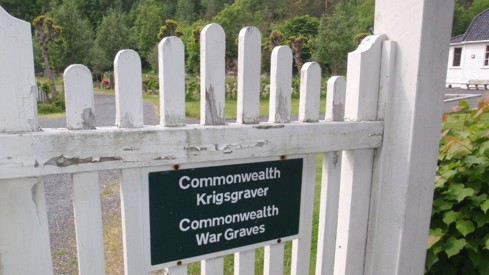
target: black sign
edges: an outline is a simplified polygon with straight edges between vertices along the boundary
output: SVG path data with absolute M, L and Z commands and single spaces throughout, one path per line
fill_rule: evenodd
M 298 234 L 299 227 L 302 171 L 303 159 L 284 160 L 169 171 L 149 173 L 149 196 L 151 265 L 155 265 L 216 252 L 277 239 Z

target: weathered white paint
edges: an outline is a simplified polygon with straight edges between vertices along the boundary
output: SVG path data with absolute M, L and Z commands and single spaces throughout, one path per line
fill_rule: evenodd
M 375 223 L 370 223 L 367 257 L 366 274 L 423 274 L 432 200 L 434 180 L 441 122 L 443 90 L 446 74 L 448 48 L 454 1 L 440 0 L 417 0 L 408 2 L 385 0 L 376 0 L 375 33 L 384 33 L 397 44 L 397 53 L 392 78 L 394 88 L 389 94 L 385 119 L 384 144 L 379 161 L 379 189 L 375 198 L 377 206 L 372 210 L 371 217 L 375 217 Z
M 158 45 L 159 60 L 160 106 L 160 124 L 163 126 L 177 126 L 184 125 L 185 119 L 185 64 L 184 43 L 177 37 L 166 37 Z
M 201 275 L 222 275 L 224 274 L 223 270 L 224 264 L 224 260 L 223 256 L 218 258 L 210 259 L 202 261 L 201 262 Z
M 234 254 L 234 275 L 243 275 L 254 274 L 255 270 L 255 251 L 253 250 L 247 250 L 249 251 L 238 252 Z
M 285 248 L 284 242 L 268 246 L 265 246 L 264 251 L 264 270 L 263 274 L 266 275 L 284 274 L 284 246 Z
M 334 76 L 328 79 L 327 86 L 327 91 L 328 91 L 326 100 L 326 104 L 325 121 L 343 121 L 344 119 L 345 102 L 346 92 L 346 81 L 344 77 L 340 76 Z
M 44 193 L 44 183 L 38 178 L 22 178 L 24 179 L 4 180 L 0 180 L 0 274 L 53 274 L 49 240 L 48 225 Z
M 301 196 L 301 207 L 299 231 L 299 238 L 292 241 L 292 249 L 291 274 L 294 275 L 308 274 L 310 265 L 311 243 L 312 227 L 313 219 L 314 199 L 316 163 L 317 158 L 316 154 L 310 154 L 304 157 Z
M 485 66 L 484 63 L 486 48 L 489 44 L 489 41 L 469 41 L 471 42 L 454 43 L 450 44 L 450 49 L 448 57 L 448 61 L 446 83 L 452 85 L 452 87 L 456 87 L 467 88 L 466 84 L 471 80 L 489 80 L 489 66 Z M 460 66 L 453 66 L 454 48 L 462 48 L 461 62 Z
M 18 132 L 35 131 L 39 129 L 37 114 L 37 103 L 36 98 L 37 90 L 34 72 L 34 64 L 32 44 L 31 24 L 27 22 L 17 19 L 11 16 L 0 6 L 0 84 L 1 90 L 0 111 L 0 132 Z
M 323 153 L 321 189 L 319 211 L 318 233 L 316 265 L 316 274 L 333 274 L 336 236 L 338 217 L 338 207 L 341 171 L 341 152 Z M 326 102 L 326 115 L 325 119 L 328 121 L 342 121 L 344 117 L 344 110 L 346 91 L 346 85 L 345 78 L 340 76 L 333 76 L 328 81 L 328 90 Z
M 187 266 L 185 265 L 181 266 L 178 266 L 166 269 L 166 274 L 169 275 L 187 275 Z
M 241 30 L 239 34 L 238 53 L 238 87 L 237 110 L 237 123 L 251 124 L 255 124 L 259 122 L 260 92 L 261 53 L 261 34 L 257 27 L 246 27 Z
M 378 95 L 380 71 L 381 50 L 382 42 L 388 38 L 384 35 L 372 35 L 365 38 L 354 52 L 348 53 L 347 78 L 345 116 L 345 121 L 369 121 L 376 120 L 377 114 Z
M 204 27 L 200 35 L 200 57 L 201 91 L 200 116 L 202 125 L 225 125 L 225 39 L 225 35 L 224 31 L 220 25 L 213 23 Z
M 99 128 L 95 131 L 70 131 L 55 129 L 47 129 L 27 135 L 0 134 L 0 178 L 12 178 L 25 176 L 113 169 L 140 167 L 191 162 L 202 162 L 272 156 L 333 151 L 350 149 L 373 148 L 379 147 L 382 141 L 383 122 L 332 122 L 328 123 L 293 123 L 281 125 L 269 124 L 252 125 L 202 126 L 189 126 L 178 128 L 163 128 L 159 126 L 147 126 L 137 131 L 127 129 Z
M 64 84 L 67 128 L 72 130 L 89 129 L 95 129 L 95 115 L 93 91 L 93 86 L 92 75 L 89 69 L 83 65 L 71 65 L 64 71 Z
M 321 87 L 321 69 L 318 63 L 314 62 L 308 62 L 303 65 L 301 72 L 300 96 L 299 111 L 299 121 L 304 122 L 317 122 L 319 119 L 320 97 Z
M 98 172 L 84 172 L 82 173 L 76 173 L 72 175 L 73 185 L 73 202 L 77 245 L 78 265 L 79 274 L 105 274 L 104 245 L 102 227 L 102 217 L 100 195 Z
M 122 128 L 136 128 L 143 127 L 143 112 L 142 89 L 142 82 L 141 61 L 138 53 L 132 50 L 123 50 L 118 52 L 115 58 L 114 65 L 115 94 L 116 104 L 116 118 L 115 125 Z
M 381 64 L 380 69 L 379 92 L 378 99 L 377 116 L 377 120 L 384 120 L 386 112 L 387 99 L 390 94 L 394 89 L 393 85 L 394 81 L 393 79 L 395 67 L 395 63 L 397 51 L 396 42 L 391 40 L 383 41 L 382 49 Z
M 366 150 L 344 151 L 341 164 L 341 181 L 339 198 L 338 224 L 337 229 L 334 274 L 362 274 L 364 268 L 370 198 L 370 190 L 372 182 L 373 156 L 374 152 L 371 148 Z M 373 35 L 365 38 L 357 49 L 349 54 L 348 59 L 346 96 L 345 101 L 345 120 L 361 121 L 366 120 L 376 120 L 377 114 L 381 51 L 382 42 L 386 39 L 386 35 Z
M 270 92 L 269 122 L 276 123 L 286 123 L 290 122 L 291 95 L 292 83 L 292 50 L 287 46 L 279 46 L 273 49 L 271 57 Z
M 134 274 L 138 274 L 147 269 L 146 268 L 144 258 L 145 253 L 143 241 L 143 226 L 141 220 L 143 213 L 142 197 L 143 197 L 142 185 L 141 181 L 142 175 L 140 168 L 133 168 L 131 169 L 123 169 L 121 173 L 121 179 L 120 184 L 122 228 L 123 238 L 124 260 L 124 269 L 126 275 Z

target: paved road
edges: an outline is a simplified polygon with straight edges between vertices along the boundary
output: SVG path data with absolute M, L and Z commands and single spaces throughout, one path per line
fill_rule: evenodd
M 72 202 L 72 196 L 73 188 L 70 175 L 64 174 L 44 177 L 49 226 L 50 228 L 51 248 L 54 260 L 54 274 L 76 274 L 76 252 L 74 226 L 74 218 Z M 103 192 L 107 195 L 102 195 L 102 209 L 104 216 L 108 213 L 117 213 L 119 210 L 119 200 L 118 187 L 119 175 L 118 171 L 111 170 L 99 172 L 100 185 L 101 190 L 116 190 L 116 192 Z M 99 93 L 95 93 L 95 104 L 96 126 L 109 126 L 114 125 L 115 119 L 115 100 L 113 95 Z M 154 125 L 158 124 L 159 120 L 152 104 L 145 103 L 143 107 L 144 113 L 144 121 L 146 125 Z M 62 117 L 55 119 L 40 118 L 40 124 L 42 128 L 66 128 L 66 118 Z

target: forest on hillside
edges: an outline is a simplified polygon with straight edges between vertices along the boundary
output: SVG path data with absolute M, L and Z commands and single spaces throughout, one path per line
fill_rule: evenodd
M 197 74 L 199 69 L 199 32 L 206 24 L 213 22 L 221 24 L 226 32 L 226 49 L 227 71 L 236 70 L 234 61 L 237 56 L 237 36 L 242 27 L 254 25 L 262 31 L 263 73 L 267 73 L 269 69 L 267 65 L 271 51 L 275 46 L 286 44 L 290 46 L 294 55 L 294 67 L 296 71 L 307 61 L 314 60 L 320 64 L 325 74 L 344 73 L 347 53 L 353 50 L 363 37 L 371 33 L 373 28 L 374 0 L 0 0 L 0 5 L 8 12 L 14 16 L 33 23 L 36 72 L 46 72 L 46 67 L 54 73 L 62 72 L 68 65 L 77 63 L 86 64 L 92 71 L 95 77 L 100 79 L 104 72 L 111 71 L 113 60 L 117 52 L 122 49 L 134 49 L 141 55 L 145 71 L 157 71 L 157 56 L 156 45 L 165 36 L 179 36 L 185 44 L 186 52 L 186 69 L 188 73 Z M 489 0 L 456 0 L 452 35 L 463 33 L 473 17 L 478 13 L 489 7 Z

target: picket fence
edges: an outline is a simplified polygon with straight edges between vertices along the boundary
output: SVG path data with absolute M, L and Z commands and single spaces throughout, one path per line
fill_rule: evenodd
M 409 131 L 428 121 L 435 129 L 419 135 L 409 133 L 409 140 L 403 144 L 402 131 L 397 128 L 396 114 L 389 123 L 389 114 L 409 106 L 395 99 L 389 100 L 389 94 L 405 81 L 426 79 L 422 76 L 406 74 L 402 82 L 395 68 L 403 68 L 400 63 L 410 61 L 409 70 L 418 70 L 427 64 L 420 58 L 406 57 L 403 37 L 397 44 L 383 35 L 368 36 L 348 58 L 348 82 L 342 76 L 329 79 L 325 118 L 320 115 L 321 69 L 316 62 L 305 63 L 301 73 L 299 121 L 291 121 L 292 52 L 288 46 L 279 46 L 273 50 L 271 60 L 269 122 L 259 122 L 261 35 L 256 27 L 243 28 L 239 35 L 238 88 L 238 109 L 236 123 L 227 123 L 225 119 L 225 36 L 222 27 L 216 24 L 207 25 L 201 32 L 201 124 L 185 124 L 185 94 L 184 49 L 182 41 L 176 37 L 164 38 L 159 44 L 160 126 L 143 125 L 141 63 L 137 52 L 130 50 L 119 51 L 114 62 L 116 110 L 115 127 L 96 127 L 92 77 L 88 67 L 73 64 L 64 71 L 64 87 L 66 103 L 66 129 L 40 129 L 37 116 L 31 33 L 30 25 L 12 17 L 0 8 L 0 192 L 0 274 L 53 274 L 42 176 L 69 173 L 72 178 L 79 274 L 105 274 L 105 269 L 98 171 L 120 169 L 120 181 L 125 274 L 141 274 L 164 268 L 168 274 L 187 274 L 187 264 L 202 260 L 202 274 L 223 274 L 223 253 L 180 260 L 161 266 L 150 266 L 147 243 L 147 204 L 144 174 L 147 169 L 169 170 L 301 157 L 304 161 L 303 170 L 299 234 L 293 238 L 284 238 L 265 244 L 264 274 L 284 274 L 284 242 L 292 240 L 291 274 L 309 274 L 315 178 L 316 154 L 323 154 L 316 274 L 418 274 L 422 272 L 430 202 L 430 182 L 434 175 L 437 123 L 426 115 L 428 111 L 404 112 L 406 123 L 399 123 Z M 438 31 L 438 40 L 448 41 L 449 33 L 447 29 L 451 7 L 442 1 L 415 1 L 411 8 L 422 15 L 430 15 L 442 22 L 431 27 L 414 25 L 418 32 Z M 260 244 L 225 251 L 234 255 L 234 274 L 255 274 L 255 250 Z M 389 12 L 398 8 L 384 0 L 377 4 L 383 7 L 378 13 L 386 15 L 377 28 L 394 37 L 399 33 L 382 26 L 395 21 Z M 407 209 L 417 204 L 417 193 L 428 193 L 418 218 L 411 217 L 421 209 Z M 412 144 L 421 139 L 432 147 L 426 152 L 417 153 Z M 398 187 L 388 181 L 399 172 L 408 183 Z M 411 156 L 433 160 L 420 166 L 411 162 Z M 429 40 L 434 51 L 443 52 L 443 42 Z M 392 153 L 403 154 L 398 165 L 392 161 Z M 429 75 L 441 87 L 442 75 Z M 399 196 L 405 199 L 391 209 L 382 204 L 393 205 Z M 446 58 L 432 66 L 443 68 Z M 420 95 L 417 84 L 413 96 Z M 421 35 L 418 42 L 427 38 Z M 424 179 L 418 182 L 418 174 Z

